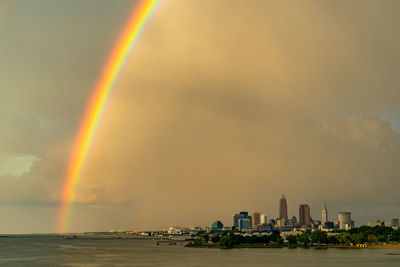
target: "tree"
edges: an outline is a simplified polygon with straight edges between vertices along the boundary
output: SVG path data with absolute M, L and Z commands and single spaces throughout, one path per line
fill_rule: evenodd
M 317 230 L 316 230 L 312 232 L 310 238 L 311 238 L 311 242 L 316 243 L 327 243 L 328 238 L 327 237 L 327 233 L 323 231 Z
M 213 243 L 218 243 L 220 240 L 220 236 L 216 235 L 212 237 L 211 240 Z
M 296 245 L 297 243 L 298 237 L 295 235 L 289 235 L 287 236 L 286 237 L 287 242 L 288 240 L 289 245 Z
M 344 244 L 350 244 L 352 241 L 352 235 L 350 233 L 346 232 L 341 232 L 343 233 L 338 234 L 336 238 L 337 239 L 339 243 Z
M 219 242 L 220 246 L 226 248 L 232 248 L 233 246 L 233 241 L 231 236 L 225 236 L 221 237 L 221 238 Z
M 377 243 L 378 242 L 378 238 L 373 234 L 369 234 L 371 235 L 368 235 L 368 242 L 371 243 Z
M 307 246 L 310 242 L 310 238 L 308 233 L 306 232 L 302 233 L 298 238 L 298 241 L 302 243 L 303 243 L 303 245 Z
M 208 242 L 210 238 L 209 239 L 209 235 L 205 234 L 204 233 L 203 238 L 206 244 Z

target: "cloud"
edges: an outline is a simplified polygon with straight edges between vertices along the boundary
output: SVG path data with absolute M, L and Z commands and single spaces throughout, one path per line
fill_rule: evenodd
M 400 81 L 396 71 L 399 38 L 397 32 L 398 18 L 395 13 L 397 2 L 354 1 L 345 5 L 338 2 L 289 2 L 255 1 L 250 5 L 240 1 L 176 1 L 163 1 L 148 24 L 116 83 L 87 158 L 78 189 L 71 229 L 101 229 L 108 227 L 161 228 L 170 225 L 207 225 L 216 219 L 221 219 L 229 226 L 233 213 L 241 209 L 262 211 L 272 218 L 278 214 L 278 200 L 283 192 L 287 196 L 290 215 L 297 215 L 298 205 L 305 202 L 310 204 L 313 217 L 319 218 L 321 205 L 326 200 L 331 216 L 341 209 L 353 211 L 356 222 L 372 221 L 379 216 L 389 219 L 398 215 L 396 210 L 399 167 L 399 135 L 385 118 L 397 118 L 400 113 L 396 100 L 400 97 L 397 87 Z M 37 159 L 29 171 L 18 176 L 2 175 L 2 198 L 4 202 L 26 202 L 56 203 L 59 198 L 70 148 L 87 99 L 112 43 L 124 22 L 123 18 L 129 8 L 122 3 L 116 7 L 104 1 L 96 8 L 96 12 L 78 11 L 79 4 L 64 3 L 64 10 L 51 5 L 45 7 L 61 15 L 57 18 L 39 15 L 25 7 L 22 13 L 31 24 L 29 34 L 19 27 L 15 36 L 2 45 L 13 44 L 12 53 L 3 59 L 12 62 L 19 57 L 24 67 L 12 66 L 6 71 L 0 69 L 7 90 L 0 92 L 0 104 L 14 112 L 0 113 L 0 152 L 8 157 L 31 156 Z M 55 26 L 41 27 L 53 21 Z M 33 50 L 26 50 L 31 40 Z M 66 38 L 72 41 L 64 45 Z M 90 9 L 91 3 L 83 6 Z

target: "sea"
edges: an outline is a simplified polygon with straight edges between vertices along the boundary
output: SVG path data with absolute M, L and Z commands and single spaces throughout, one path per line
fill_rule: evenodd
M 0 238 L 0 266 L 308 266 L 361 266 L 365 267 L 372 266 L 400 266 L 400 250 L 386 249 L 348 249 L 334 248 L 322 249 L 310 248 L 306 249 L 302 248 L 291 249 L 287 248 L 246 248 L 234 249 L 188 248 L 178 243 L 174 245 L 162 244 L 157 246 L 157 240 L 145 239 L 64 239 L 54 235 L 15 235 Z

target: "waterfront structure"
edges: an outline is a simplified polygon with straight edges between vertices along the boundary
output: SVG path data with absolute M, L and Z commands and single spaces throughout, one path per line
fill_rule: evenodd
M 353 226 L 354 228 L 354 221 L 351 220 L 351 212 L 338 212 L 338 215 L 339 229 L 345 229 L 347 230 L 352 228 Z
M 282 193 L 282 198 L 280 200 L 279 211 L 280 211 L 279 215 L 279 219 L 284 219 L 287 223 L 288 218 L 287 211 L 287 202 L 285 197 Z
M 252 220 L 251 216 L 248 215 L 248 212 L 245 211 L 241 211 L 239 214 L 235 214 L 233 217 L 233 224 L 235 228 L 235 229 L 239 229 L 239 220 L 242 219 L 250 219 L 250 228 L 251 226 L 251 218 Z
M 322 215 L 321 218 L 321 224 L 323 228 L 328 220 L 328 212 L 326 207 L 326 203 L 324 202 L 321 214 Z
M 220 221 L 215 221 L 211 226 L 211 230 L 222 230 L 223 226 L 223 223 Z
M 299 208 L 299 226 L 305 228 L 311 227 L 310 226 L 311 223 L 310 208 L 308 204 L 301 204 Z
M 391 226 L 394 227 L 398 227 L 399 225 L 399 219 L 397 218 L 393 218 L 392 221 Z
M 261 213 L 259 212 L 254 212 L 252 218 L 252 220 L 253 228 L 257 227 L 261 225 Z
M 238 230 L 241 231 L 247 230 L 251 229 L 252 225 L 252 223 L 251 219 L 247 218 L 243 218 L 238 220 Z M 251 218 L 250 215 L 249 217 Z

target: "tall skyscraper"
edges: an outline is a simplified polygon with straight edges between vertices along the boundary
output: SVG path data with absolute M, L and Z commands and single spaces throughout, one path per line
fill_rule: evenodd
M 261 214 L 258 212 L 254 212 L 252 218 L 253 216 L 252 220 L 253 218 L 253 227 L 259 226 L 261 223 Z
M 321 224 L 324 228 L 326 222 L 328 221 L 328 212 L 326 207 L 326 203 L 324 202 L 322 210 Z
M 287 203 L 286 199 L 284 195 L 282 195 L 282 198 L 280 200 L 280 204 L 279 211 L 280 209 L 279 219 L 284 219 L 287 223 L 288 218 L 287 211 Z
M 299 223 L 300 227 L 310 227 L 311 221 L 310 212 L 310 208 L 308 204 L 301 204 L 299 208 Z

